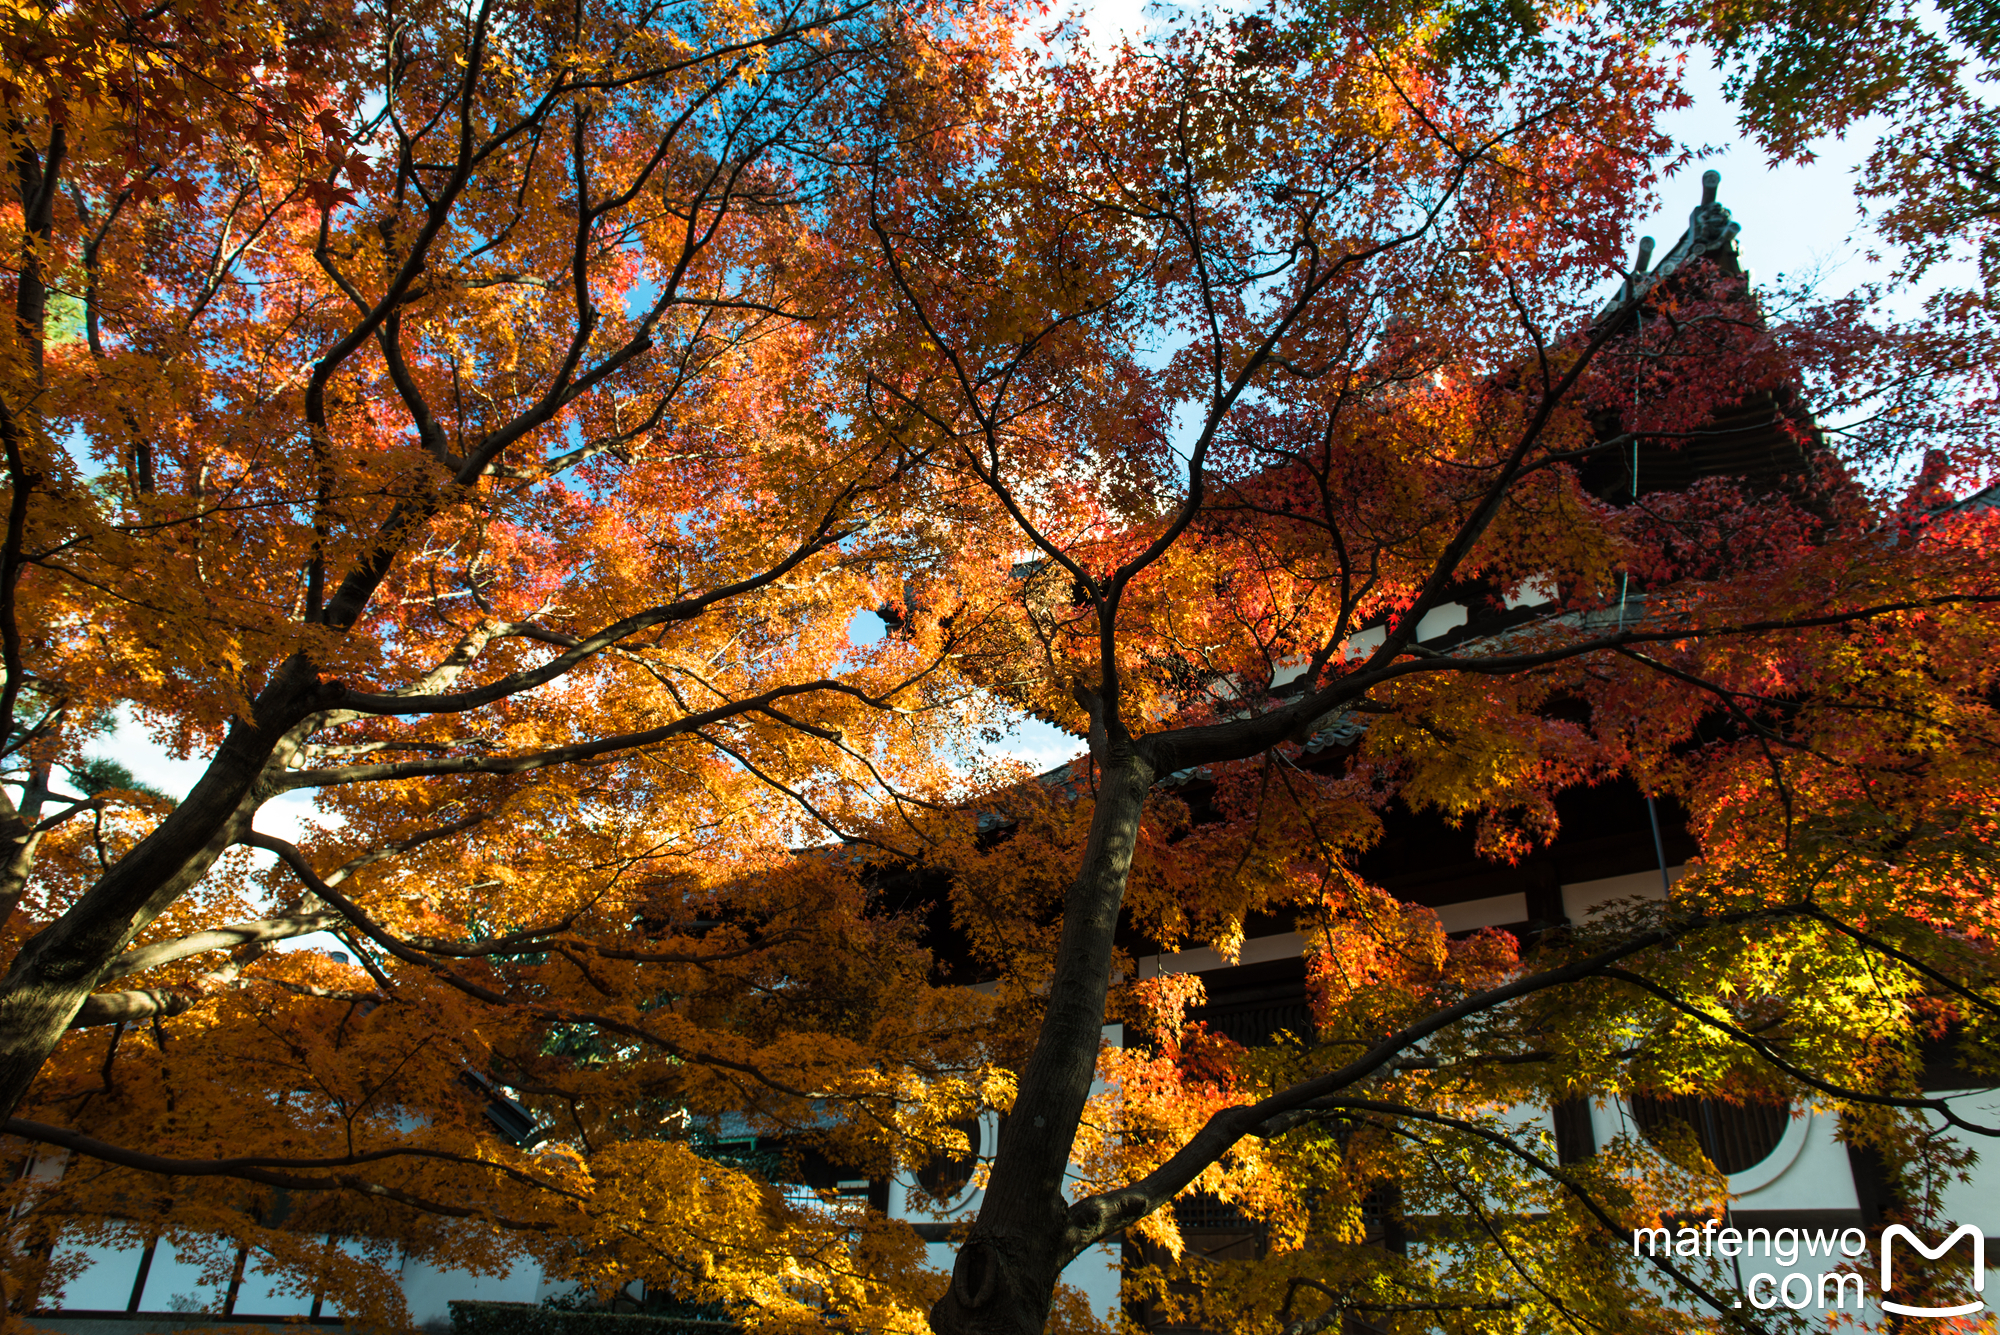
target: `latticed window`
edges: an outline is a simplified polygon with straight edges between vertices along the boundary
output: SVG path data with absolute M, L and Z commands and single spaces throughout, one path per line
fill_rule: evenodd
M 1179 1198 L 1173 1204 L 1176 1221 L 1183 1231 L 1251 1230 L 1257 1227 L 1256 1223 L 1235 1204 L 1204 1193 L 1197 1193 Z
M 966 1148 L 963 1153 L 938 1155 L 918 1170 L 917 1178 L 920 1185 L 935 1201 L 944 1202 L 953 1200 L 963 1192 L 970 1181 L 982 1150 L 980 1118 L 974 1117 L 955 1122 L 952 1128 L 966 1136 Z
M 1675 1139 L 1674 1126 L 1684 1127 L 1680 1135 L 1691 1133 L 1702 1152 L 1721 1173 L 1738 1174 L 1762 1162 L 1777 1148 L 1791 1117 L 1788 1102 L 1730 1102 L 1688 1094 L 1684 1095 L 1634 1095 L 1629 1102 L 1640 1133 L 1657 1146 L 1667 1147 Z

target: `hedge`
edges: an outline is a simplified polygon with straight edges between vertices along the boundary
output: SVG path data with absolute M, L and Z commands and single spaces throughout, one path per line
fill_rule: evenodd
M 454 1335 L 718 1335 L 743 1329 L 738 1322 L 661 1314 L 563 1310 L 527 1303 L 455 1300 L 448 1303 Z

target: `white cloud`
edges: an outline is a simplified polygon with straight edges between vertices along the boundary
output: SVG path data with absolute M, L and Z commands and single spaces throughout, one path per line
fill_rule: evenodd
M 999 741 L 982 746 L 980 750 L 982 757 L 992 760 L 1013 760 L 1031 766 L 1039 773 L 1044 773 L 1077 758 L 1086 749 L 1083 741 L 1034 717 L 1021 717 L 1003 735 Z
M 101 737 L 87 749 L 88 754 L 118 762 L 129 770 L 137 782 L 159 790 L 177 801 L 183 799 L 208 768 L 206 758 L 182 759 L 152 739 L 129 707 L 121 705 L 116 711 L 114 729 L 109 736 Z
M 122 763 L 138 782 L 161 791 L 177 801 L 184 799 L 208 768 L 208 757 L 181 758 L 152 738 L 130 708 L 122 706 L 116 711 L 113 731 L 87 748 L 88 754 Z M 259 832 L 294 841 L 311 828 L 333 829 L 345 822 L 338 814 L 318 810 L 314 791 L 304 789 L 277 797 L 260 807 L 253 825 Z

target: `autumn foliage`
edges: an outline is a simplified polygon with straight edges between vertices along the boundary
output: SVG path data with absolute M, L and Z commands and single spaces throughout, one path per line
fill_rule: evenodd
M 916 1244 L 903 1232 L 855 1245 L 838 1218 L 783 1203 L 762 1180 L 692 1148 L 694 1118 L 747 1112 L 767 1127 L 817 1127 L 828 1100 L 864 1119 L 877 1157 L 989 1087 L 961 993 L 931 989 L 908 923 L 875 913 L 851 868 L 788 851 L 953 782 L 947 761 L 981 711 L 951 678 L 949 618 L 915 617 L 871 646 L 849 638 L 851 617 L 947 577 L 969 548 L 912 455 L 851 426 L 854 370 L 869 326 L 860 275 L 837 243 L 861 197 L 852 165 L 951 123 L 1003 40 L 979 9 L 611 6 L 586 9 L 27 8 L 9 12 L 11 154 L 23 188 L 4 243 L 19 276 L 3 349 L 10 512 L 4 571 L 9 823 L 7 1105 L 63 1173 L 7 1237 L 10 1305 L 54 1293 L 75 1231 L 200 1239 L 225 1273 L 244 1244 L 268 1272 L 370 1322 L 408 1322 L 382 1250 L 491 1272 L 527 1251 L 588 1287 L 639 1271 L 787 1321 L 833 1306 L 908 1325 Z M 207 776 L 178 802 L 113 783 L 75 791 L 85 752 L 120 709 L 172 749 L 212 758 Z M 507 1083 L 563 1129 L 525 1149 L 492 1134 L 481 1081 Z M 315 813 L 297 843 L 256 832 L 285 800 Z M 349 962 L 275 944 L 331 929 Z
M 1070 1258 L 1125 1229 L 1154 1250 L 1136 1290 L 1219 1331 L 1383 1328 L 1684 1330 L 1715 1277 L 1606 1262 L 1605 1233 L 1721 1199 L 1709 1165 L 1622 1141 L 1564 1166 L 1513 1112 L 1636 1090 L 1813 1103 L 1912 1182 L 1925 1166 L 1920 1043 L 1991 1023 L 1995 508 L 1956 500 L 1993 475 L 1975 294 L 1918 327 L 1883 327 L 1855 303 L 1749 289 L 1712 201 L 1656 272 L 1633 271 L 1628 224 L 1677 152 L 1654 122 L 1683 98 L 1646 13 L 1592 13 L 1495 45 L 1442 11 L 1293 10 L 1186 22 L 1105 53 L 976 3 L 483 5 L 18 7 L 5 17 L 13 318 L 0 333 L 8 504 L 0 592 L 7 799 L 0 1077 L 17 1164 L 4 1264 L 11 1317 L 55 1289 L 78 1230 L 175 1239 L 226 1273 L 238 1256 L 372 1325 L 408 1325 L 389 1253 L 490 1273 L 525 1255 L 593 1293 L 635 1280 L 764 1327 L 1026 1332 L 1090 1320 L 1057 1283 Z M 1472 823 L 1496 863 L 1558 837 L 1557 794 L 1618 778 L 1687 811 L 1702 855 L 1672 896 L 1539 935 L 1456 938 L 1354 870 L 1398 810 Z M 869 1177 L 958 1149 L 955 1121 L 1011 1108 L 981 1211 L 948 1278 L 905 1224 L 779 1189 L 810 1153 Z M 1291 923 L 1309 943 L 1311 1029 L 1250 1050 L 1188 1020 L 1193 984 L 1137 975 L 1134 954 L 1205 944 L 1231 956 L 1257 921 Z M 118 717 L 206 767 L 182 798 L 78 778 Z M 1088 755 L 1051 780 L 980 761 L 980 734 L 1023 711 L 1072 731 Z M 1269 1242 L 1256 1261 L 1183 1259 L 1170 1201 L 1193 1192 L 1255 1218 Z M 1766 454 L 1740 468 L 1689 463 L 1725 417 L 1760 432 Z M 496 1135 L 483 1110 L 503 1087 L 537 1120 L 529 1144 Z M 1420 1219 L 1454 1247 L 1385 1249 L 1383 1219 Z M 773 1161 L 717 1147 L 725 1120 L 782 1147 Z M 1890 407 L 1842 431 L 1828 405 Z M 344 954 L 276 948 L 324 932 Z M 1949 414 L 1912 387 L 1962 390 Z M 1135 1041 L 1100 1053 L 1107 1018 Z

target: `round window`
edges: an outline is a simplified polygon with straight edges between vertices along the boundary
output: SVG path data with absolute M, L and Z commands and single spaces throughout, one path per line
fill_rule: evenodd
M 952 1129 L 966 1136 L 966 1149 L 962 1154 L 944 1153 L 937 1156 L 917 1172 L 917 1180 L 925 1192 L 938 1202 L 948 1201 L 961 1194 L 969 1182 L 981 1152 L 981 1122 L 977 1116 L 953 1123 Z
M 1788 1102 L 1731 1103 L 1692 1095 L 1635 1095 L 1629 1100 L 1635 1121 L 1648 1142 L 1667 1150 L 1677 1142 L 1684 1145 L 1690 1135 L 1711 1164 L 1724 1175 L 1743 1173 L 1769 1157 L 1783 1137 L 1791 1116 Z

